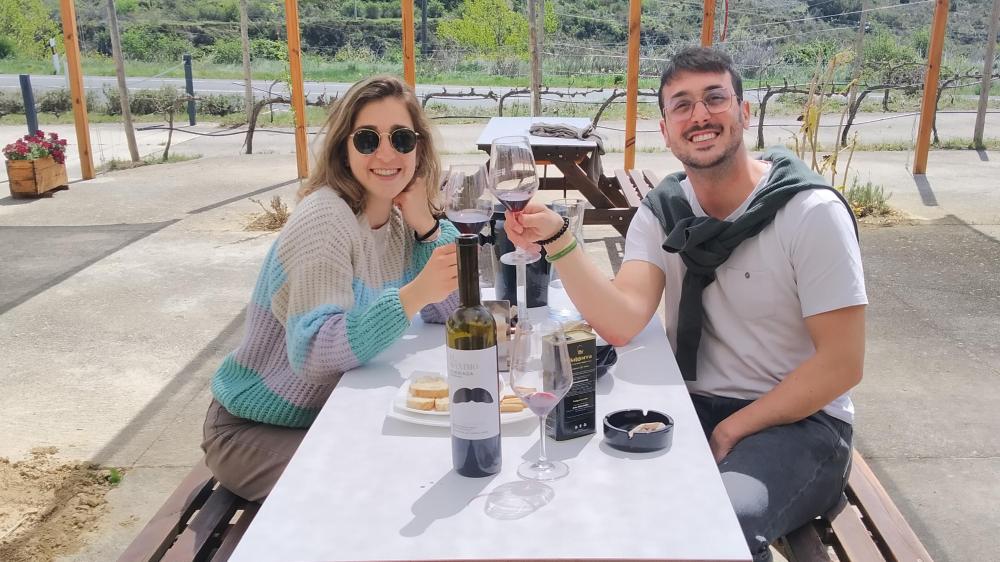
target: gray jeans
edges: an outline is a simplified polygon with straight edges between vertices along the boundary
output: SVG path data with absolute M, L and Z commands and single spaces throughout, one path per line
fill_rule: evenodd
M 252 501 L 262 501 L 270 492 L 305 435 L 306 429 L 283 427 L 251 421 L 233 415 L 213 399 L 207 413 L 204 425 L 202 449 L 205 453 L 206 464 L 220 483 L 235 494 Z
M 772 558 L 769 547 L 772 542 L 832 508 L 839 499 L 845 487 L 850 466 L 852 433 L 852 425 L 821 412 L 795 423 L 772 427 L 742 439 L 719 465 L 719 470 L 755 562 L 770 562 Z M 716 425 L 752 401 L 728 398 L 690 395 L 706 436 L 710 436 Z

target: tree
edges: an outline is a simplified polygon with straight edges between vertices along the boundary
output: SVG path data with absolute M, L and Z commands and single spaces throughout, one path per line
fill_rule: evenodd
M 17 49 L 22 55 L 33 58 L 48 59 L 48 39 L 55 36 L 58 42 L 62 44 L 61 33 L 58 27 L 58 20 L 51 15 L 41 0 L 0 0 L 0 37 L 6 37 L 13 41 Z
M 439 24 L 438 31 L 441 36 L 471 50 L 493 61 L 495 74 L 511 73 L 514 62 L 518 59 L 525 59 L 528 54 L 528 23 L 526 17 L 514 11 L 506 0 L 464 0 L 460 13 L 461 17 L 445 20 Z

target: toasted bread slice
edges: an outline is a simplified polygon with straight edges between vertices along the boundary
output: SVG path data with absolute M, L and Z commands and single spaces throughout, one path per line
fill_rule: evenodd
M 409 394 L 412 396 L 428 398 L 447 398 L 449 393 L 448 384 L 444 378 L 432 376 L 421 376 L 411 381 L 409 388 Z
M 503 401 L 500 405 L 500 409 L 501 413 L 514 413 L 519 412 L 525 409 L 525 403 L 518 401 L 519 402 L 509 401 Z
M 417 410 L 430 411 L 435 409 L 435 398 L 430 398 L 415 396 L 407 396 L 406 406 L 409 408 Z
M 434 410 L 438 411 L 445 412 L 449 411 L 450 399 L 446 397 L 444 398 L 436 398 L 434 401 Z

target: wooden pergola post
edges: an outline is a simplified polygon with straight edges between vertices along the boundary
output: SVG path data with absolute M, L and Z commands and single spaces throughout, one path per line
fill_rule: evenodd
M 624 168 L 630 170 L 635 168 L 635 152 L 637 121 L 638 82 L 640 62 L 639 56 L 641 21 L 641 0 L 629 0 L 629 29 L 628 52 L 626 87 L 626 123 Z
M 916 142 L 913 174 L 918 175 L 925 174 L 930 143 L 931 131 L 936 110 L 936 102 L 941 60 L 944 43 L 949 4 L 948 0 L 936 0 L 932 32 L 929 45 L 927 67 L 924 92 L 922 102 L 920 120 Z
M 291 97 L 295 118 L 295 146 L 298 177 L 304 178 L 308 177 L 308 148 L 306 134 L 306 125 L 304 84 L 301 61 L 301 47 L 297 0 L 285 0 L 286 24 L 291 85 Z
M 715 0 L 704 0 L 702 33 L 701 38 L 701 45 L 704 47 L 710 47 L 713 43 L 713 30 L 715 15 Z
M 86 96 L 84 88 L 74 4 L 73 0 L 60 0 L 60 9 L 67 60 L 67 69 L 73 106 L 76 137 L 79 150 L 82 176 L 84 180 L 94 179 L 95 175 L 89 133 L 89 120 L 86 104 Z
M 413 88 L 415 88 L 415 72 L 414 17 L 414 5 L 413 0 L 401 0 L 403 63 L 404 80 Z

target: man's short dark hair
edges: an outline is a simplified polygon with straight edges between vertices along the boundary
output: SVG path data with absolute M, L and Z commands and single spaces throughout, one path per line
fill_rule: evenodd
M 658 95 L 658 101 L 661 114 L 664 110 L 663 89 L 679 74 L 684 72 L 701 73 L 716 73 L 729 72 L 736 96 L 739 100 L 743 99 L 742 81 L 731 58 L 725 53 L 709 47 L 690 47 L 681 50 L 671 58 L 662 72 Z

